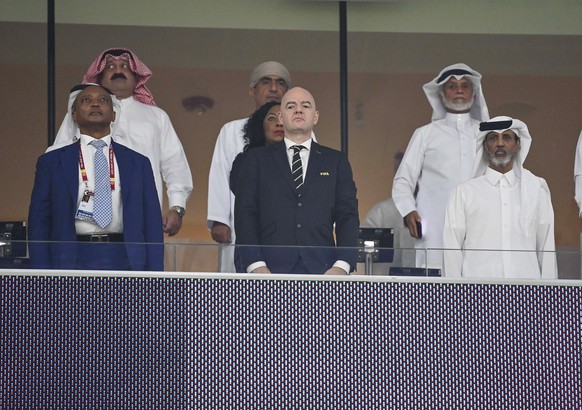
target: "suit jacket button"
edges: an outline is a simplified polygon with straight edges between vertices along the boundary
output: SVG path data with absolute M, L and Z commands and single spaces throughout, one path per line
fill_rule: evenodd
M 302 203 L 300 201 L 298 204 L 298 207 L 302 207 Z
M 301 228 L 303 226 L 301 224 L 297 224 L 297 228 Z

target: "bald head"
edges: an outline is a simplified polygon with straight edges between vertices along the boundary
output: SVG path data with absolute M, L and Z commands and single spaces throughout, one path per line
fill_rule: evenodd
M 301 143 L 310 138 L 314 127 L 317 123 L 319 118 L 319 113 L 316 109 L 315 99 L 310 92 L 300 87 L 294 87 L 284 94 L 281 103 L 281 111 L 280 115 L 286 137 L 297 143 Z

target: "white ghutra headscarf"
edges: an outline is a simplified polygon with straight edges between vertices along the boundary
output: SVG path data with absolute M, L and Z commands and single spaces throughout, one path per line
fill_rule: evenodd
M 489 121 L 489 114 L 485 99 L 481 85 L 481 81 L 482 75 L 465 64 L 461 63 L 457 63 L 446 67 L 431 81 L 426 84 L 422 87 L 433 110 L 431 121 L 435 121 L 444 118 L 447 112 L 441 97 L 442 86 L 453 76 L 458 80 L 465 78 L 472 83 L 474 95 L 474 100 L 470 110 L 470 114 L 473 119 L 480 121 Z
M 520 148 L 513 160 L 513 169 L 520 178 L 520 188 L 521 204 L 520 221 L 527 237 L 529 231 L 527 228 L 531 223 L 541 190 L 543 188 L 550 196 L 550 191 L 546 181 L 542 178 L 536 176 L 522 166 L 530 150 L 532 139 L 526 124 L 520 120 L 505 116 L 498 116 L 487 122 L 480 123 L 480 131 L 477 137 L 477 152 L 474 167 L 474 177 L 478 177 L 485 174 L 486 169 L 489 165 L 489 156 L 484 146 L 485 136 L 492 132 L 502 133 L 508 130 L 512 131 L 520 138 Z
M 65 138 L 63 143 L 53 145 L 47 148 L 46 153 L 77 141 L 79 138 L 79 129 L 77 123 L 73 120 L 72 109 L 75 101 L 80 92 L 90 86 L 96 86 L 105 90 L 110 96 L 112 100 L 113 109 L 115 113 L 115 119 L 111 124 L 111 136 L 114 137 L 116 135 L 121 111 L 121 104 L 115 95 L 107 88 L 98 84 L 92 83 L 83 84 L 75 86 L 71 89 L 69 97 L 67 113 L 59 130 L 59 134 L 64 133 Z

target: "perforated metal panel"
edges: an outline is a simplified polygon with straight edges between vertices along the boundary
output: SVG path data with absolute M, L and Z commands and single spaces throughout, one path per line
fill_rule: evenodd
M 2 354 L 1 408 L 178 408 L 182 409 L 239 408 L 576 408 L 582 407 L 581 361 L 582 289 L 576 286 L 551 286 L 442 283 L 437 280 L 413 282 L 225 279 L 216 278 L 60 277 L 1 276 Z

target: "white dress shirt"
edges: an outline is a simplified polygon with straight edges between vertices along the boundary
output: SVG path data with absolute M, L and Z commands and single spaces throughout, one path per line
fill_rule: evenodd
M 121 179 L 114 151 L 113 160 L 115 171 L 115 188 L 112 192 L 112 207 L 113 215 L 111 223 L 103 228 L 99 227 L 96 223 L 90 221 L 75 219 L 75 223 L 76 233 L 79 235 L 113 233 L 123 233 L 123 213 L 121 197 Z M 95 177 L 94 168 L 94 162 L 95 148 L 90 143 L 96 139 L 85 134 L 80 134 L 80 142 L 87 179 L 87 186 L 83 180 L 79 165 L 79 184 L 77 202 L 77 209 L 80 205 L 86 189 L 94 193 L 95 188 L 94 177 Z M 111 144 L 111 135 L 106 136 L 100 139 L 107 144 L 102 150 L 109 163 L 109 147 Z
M 309 139 L 301 144 L 297 144 L 286 138 L 284 140 L 286 147 L 286 151 L 290 168 L 292 169 L 292 161 L 294 153 L 293 146 L 298 145 L 306 147 L 299 152 L 302 164 L 302 174 L 304 181 L 308 165 L 310 152 L 311 148 L 312 139 Z

